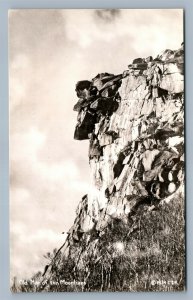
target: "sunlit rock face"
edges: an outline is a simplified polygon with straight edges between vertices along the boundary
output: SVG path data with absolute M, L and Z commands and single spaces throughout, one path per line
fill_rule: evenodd
M 87 210 L 79 217 L 79 231 L 88 232 L 95 227 L 99 232 L 114 218 L 127 221 L 129 215 L 139 203 L 148 199 L 152 204 L 165 199 L 175 193 L 180 192 L 179 188 L 183 183 L 184 150 L 183 127 L 184 84 L 183 69 L 183 47 L 176 51 L 166 50 L 153 61 L 153 57 L 135 59 L 124 73 L 116 76 L 108 73 L 99 74 L 91 81 L 81 81 L 77 83 L 76 90 L 79 100 L 74 108 L 78 113 L 78 121 L 75 132 L 75 139 L 90 139 L 89 160 L 91 171 L 92 184 L 87 196 Z
M 146 206 L 150 210 L 183 196 L 184 188 L 184 138 L 183 134 L 184 124 L 184 100 L 183 45 L 178 51 L 166 50 L 154 59 L 151 57 L 135 59 L 122 74 L 117 75 L 106 73 L 99 74 L 91 80 L 79 81 L 76 86 L 78 101 L 73 108 L 78 114 L 74 137 L 77 141 L 77 147 L 81 140 L 88 139 L 89 143 L 88 158 L 90 166 L 91 184 L 87 195 L 84 195 L 76 211 L 77 216 L 72 227 L 69 231 L 65 245 L 61 249 L 61 257 L 68 257 L 75 261 L 76 268 L 89 271 L 89 261 L 92 256 L 92 261 L 96 264 L 103 256 L 103 251 L 110 253 L 124 253 L 125 245 L 121 235 L 128 233 L 120 231 L 118 237 L 102 251 L 99 245 L 109 231 L 113 230 L 113 220 L 121 222 L 122 226 L 127 226 L 130 222 L 138 208 Z M 62 264 L 60 259 L 58 266 Z

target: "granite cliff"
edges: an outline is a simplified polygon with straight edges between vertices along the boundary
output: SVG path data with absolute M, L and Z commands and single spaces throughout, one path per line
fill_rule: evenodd
M 75 221 L 64 243 L 44 270 L 42 282 L 59 282 L 55 285 L 46 284 L 41 286 L 38 290 L 57 291 L 75 291 L 154 290 L 182 290 L 184 285 L 184 134 L 184 72 L 183 68 L 184 58 L 183 44 L 179 50 L 166 50 L 154 59 L 151 57 L 135 59 L 122 74 L 117 75 L 106 73 L 99 74 L 91 80 L 79 81 L 76 85 L 76 92 L 78 101 L 73 108 L 78 114 L 74 137 L 78 143 L 85 139 L 89 139 L 89 149 L 88 153 L 91 176 L 91 185 L 87 195 L 83 196 L 77 208 Z M 165 285 L 160 286 L 157 282 L 160 278 L 166 280 L 173 280 L 175 284 Z M 73 285 L 63 285 L 61 280 L 76 281 Z M 84 282 L 79 286 L 76 282 Z

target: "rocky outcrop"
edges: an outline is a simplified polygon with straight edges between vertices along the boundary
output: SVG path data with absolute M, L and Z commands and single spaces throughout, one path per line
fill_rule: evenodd
M 77 215 L 74 224 L 68 233 L 67 240 L 54 259 L 46 275 L 50 277 L 54 270 L 53 266 L 58 264 L 58 271 L 62 273 L 62 258 L 72 258 L 75 263 L 74 269 L 83 270 L 87 275 L 84 280 L 89 279 L 91 255 L 95 265 L 101 258 L 100 240 L 104 239 L 108 232 L 112 230 L 113 221 L 117 221 L 129 231 L 123 234 L 131 234 L 131 222 L 141 205 L 145 211 L 150 211 L 170 201 L 176 201 L 179 197 L 183 198 L 184 176 L 184 139 L 183 135 L 184 123 L 184 106 L 183 45 L 178 51 L 166 50 L 154 59 L 151 57 L 135 59 L 122 74 L 116 75 L 105 73 L 99 74 L 90 81 L 86 80 L 77 82 L 76 92 L 79 99 L 73 109 L 78 112 L 77 123 L 74 135 L 75 140 L 89 139 L 89 149 L 88 154 L 91 173 L 91 185 L 87 195 L 83 197 L 76 211 Z
M 107 73 L 99 74 L 91 81 L 79 81 L 76 87 L 77 95 L 80 99 L 73 109 L 78 110 L 78 123 L 74 134 L 75 139 L 90 139 L 89 158 L 91 169 L 92 183 L 91 190 L 87 197 L 87 210 L 84 215 L 80 215 L 79 226 L 75 231 L 88 232 L 95 226 L 97 230 L 101 231 L 113 217 L 126 221 L 129 215 L 138 203 L 148 198 L 153 203 L 164 199 L 177 192 L 183 180 L 183 117 L 184 92 L 183 69 L 183 49 L 176 51 L 166 50 L 154 60 L 150 57 L 145 59 L 139 58 L 134 60 L 127 71 L 120 75 L 116 76 Z

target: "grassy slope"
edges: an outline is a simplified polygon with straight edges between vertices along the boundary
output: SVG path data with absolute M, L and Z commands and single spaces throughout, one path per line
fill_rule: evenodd
M 123 291 L 172 291 L 183 290 L 185 285 L 185 273 L 184 269 L 185 259 L 185 245 L 184 236 L 185 232 L 184 223 L 184 203 L 182 198 L 174 199 L 168 204 L 161 206 L 155 210 L 150 211 L 146 211 L 145 207 L 141 206 L 137 212 L 132 225 L 128 226 L 117 222 L 101 242 L 104 243 L 103 248 L 108 247 L 107 244 L 114 244 L 122 242 L 125 248 L 121 251 L 111 247 L 113 259 L 107 263 L 107 259 L 100 263 L 98 266 L 96 274 L 91 275 L 86 286 L 87 290 L 91 290 L 94 284 L 96 290 Z M 127 235 L 124 234 L 133 228 L 133 232 Z M 97 277 L 101 274 L 97 284 Z
M 47 291 L 180 291 L 184 290 L 185 282 L 185 242 L 184 237 L 185 233 L 184 216 L 184 201 L 182 197 L 171 200 L 170 203 L 159 206 L 154 210 L 150 210 L 147 205 L 140 205 L 132 219 L 128 224 L 114 220 L 105 231 L 102 237 L 98 239 L 97 250 L 97 255 L 89 250 L 85 256 L 83 270 L 78 270 L 73 259 L 66 260 L 63 258 L 57 263 L 58 272 L 52 275 L 52 280 L 58 282 L 62 280 L 71 281 L 86 281 L 86 286 L 58 284 L 48 284 L 44 288 L 30 284 L 17 287 L 17 291 L 29 292 L 46 290 Z M 41 280 L 40 273 L 34 276 L 37 280 Z

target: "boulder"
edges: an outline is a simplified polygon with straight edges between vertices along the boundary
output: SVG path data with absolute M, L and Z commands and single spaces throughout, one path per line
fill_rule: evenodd
M 144 63 L 144 59 L 142 58 L 137 58 L 133 60 L 132 64 L 139 64 Z
M 114 76 L 114 74 L 106 73 L 101 73 L 99 74 L 95 77 L 92 79 L 92 85 L 98 89 L 98 90 L 102 90 L 101 89 L 105 83 L 112 79 Z
M 78 81 L 76 85 L 76 90 L 75 88 L 78 97 L 82 99 L 84 99 L 88 98 L 89 94 L 89 89 L 91 85 L 91 82 L 87 80 L 82 80 L 84 81 Z
M 136 70 L 142 70 L 142 71 L 147 69 L 147 63 L 134 63 L 136 64 L 132 64 L 131 68 L 135 69 Z

